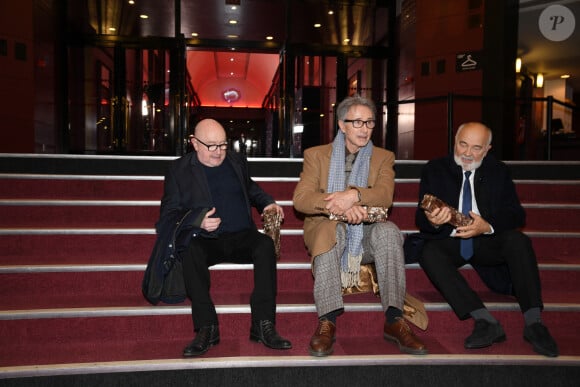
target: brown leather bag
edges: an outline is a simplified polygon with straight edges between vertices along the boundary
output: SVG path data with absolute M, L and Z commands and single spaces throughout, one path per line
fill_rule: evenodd
M 428 316 L 423 302 L 411 295 L 407 292 L 404 299 L 403 314 L 404 318 L 422 330 L 426 330 L 429 322 Z M 378 296 L 379 294 L 379 289 L 375 265 L 371 263 L 367 264 L 362 264 L 360 270 L 360 278 L 358 286 L 343 288 L 343 295 L 371 292 Z

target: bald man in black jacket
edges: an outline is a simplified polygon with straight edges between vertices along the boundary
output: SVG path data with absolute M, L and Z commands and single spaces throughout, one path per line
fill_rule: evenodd
M 455 137 L 454 154 L 428 162 L 423 170 L 420 184 L 419 201 L 426 194 L 432 194 L 453 207 L 461 210 L 464 198 L 468 198 L 465 211 L 473 220 L 470 225 L 455 227 L 449 224 L 453 213 L 448 206 L 429 211 L 418 208 L 416 214 L 416 222 L 425 241 L 419 263 L 435 286 L 448 302 L 459 319 L 473 318 L 475 322 L 472 334 L 465 339 L 465 348 L 472 349 L 486 347 L 506 339 L 502 326 L 491 314 L 457 269 L 468 263 L 475 267 L 497 269 L 506 268 L 511 287 L 523 313 L 525 322 L 524 337 L 538 353 L 550 357 L 559 356 L 556 343 L 541 320 L 542 301 L 540 281 L 536 257 L 530 239 L 518 229 L 525 225 L 525 213 L 520 203 L 508 167 L 487 152 L 491 147 L 492 131 L 479 122 L 470 122 L 460 126 Z

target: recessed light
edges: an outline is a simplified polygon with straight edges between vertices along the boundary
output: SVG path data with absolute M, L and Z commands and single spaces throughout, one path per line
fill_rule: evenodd
M 194 37 L 198 37 L 200 35 L 198 33 L 194 32 L 193 32 L 190 34 Z
M 229 34 L 228 36 L 227 34 L 227 38 L 238 38 L 238 35 L 233 34 Z
M 342 41 L 345 43 L 349 43 L 350 41 L 351 40 L 347 38 Z
M 334 11 L 333 10 L 329 10 L 328 13 L 329 15 L 333 15 L 334 13 Z
M 139 16 L 141 19 L 148 19 L 148 15 L 142 14 Z
M 273 40 L 273 36 L 266 36 L 266 40 Z
M 132 5 L 136 3 L 135 2 L 134 0 L 129 0 L 128 3 Z
M 228 23 L 234 25 L 238 23 L 238 21 L 234 19 L 232 19 L 228 21 Z
M 571 77 L 570 74 L 564 74 L 560 76 L 560 78 L 565 79 L 567 79 Z
M 314 26 L 316 28 L 320 28 L 321 26 L 321 24 L 319 23 L 315 23 Z
M 110 26 L 108 30 L 113 32 L 117 30 L 115 29 L 117 28 L 111 27 Z

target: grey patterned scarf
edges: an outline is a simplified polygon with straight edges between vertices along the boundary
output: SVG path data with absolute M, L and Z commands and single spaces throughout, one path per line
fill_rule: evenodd
M 328 192 L 330 193 L 344 190 L 348 186 L 367 187 L 370 162 L 373 146 L 372 141 L 369 141 L 366 146 L 360 149 L 354 163 L 348 182 L 345 181 L 345 136 L 343 132 L 339 130 L 333 142 L 328 181 Z M 341 261 L 341 279 L 342 287 L 346 288 L 358 285 L 359 279 L 360 263 L 362 259 L 363 251 L 362 243 L 363 233 L 363 224 L 353 225 L 347 223 L 346 242 L 347 247 L 342 254 Z

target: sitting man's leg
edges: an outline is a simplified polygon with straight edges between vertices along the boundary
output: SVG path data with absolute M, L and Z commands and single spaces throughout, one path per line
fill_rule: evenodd
M 467 263 L 459 254 L 459 240 L 454 238 L 449 238 L 441 240 L 433 240 L 427 241 L 419 261 L 422 268 L 435 286 L 449 304 L 459 319 L 463 320 L 471 317 L 474 321 L 473 333 L 465 339 L 464 347 L 468 349 L 476 349 L 490 346 L 494 343 L 505 341 L 506 336 L 500 323 L 492 316 L 479 297 L 471 288 L 461 273 L 457 269 Z M 480 251 L 476 250 L 476 255 L 471 259 L 475 261 Z
M 219 256 L 220 252 L 220 244 L 218 240 L 211 240 L 199 238 L 193 238 L 187 251 L 182 253 L 183 273 L 187 294 L 191 301 L 191 307 L 193 324 L 196 335 L 193 341 L 183 350 L 183 357 L 189 357 L 201 355 L 208 351 L 210 347 L 219 343 L 220 339 L 218 323 L 218 319 L 213 301 L 210 296 L 210 279 L 209 266 L 216 264 L 208 257 Z
M 536 256 L 530 238 L 518 230 L 511 230 L 502 233 L 496 237 L 496 246 L 492 245 L 488 247 L 497 251 L 488 251 L 488 256 L 501 257 L 501 263 L 505 262 L 508 266 L 514 292 L 523 314 L 525 324 L 524 333 L 524 339 L 530 343 L 536 352 L 549 357 L 555 357 L 559 355 L 558 346 L 541 319 L 541 311 L 543 306 L 539 273 Z
M 406 287 L 403 244 L 403 238 L 397 226 L 391 222 L 370 224 L 364 226 L 363 244 L 364 252 L 362 264 L 374 262 L 376 268 L 382 307 L 385 313 L 384 338 L 397 343 L 402 352 L 413 354 L 428 354 L 425 346 L 414 334 L 403 317 L 402 311 L 406 292 Z
M 331 250 L 313 258 L 314 290 L 314 299 L 319 319 L 317 328 L 311 339 L 309 349 L 309 353 L 314 356 L 329 356 L 333 351 L 333 344 L 335 340 L 336 320 L 343 310 L 342 290 L 340 270 L 340 259 L 345 246 L 346 231 L 344 225 L 338 224 L 336 230 L 337 243 Z
M 252 319 L 252 323 L 250 331 L 250 339 L 254 341 L 262 343 L 269 348 L 278 349 L 290 349 L 292 346 L 290 342 L 279 335 L 275 328 L 276 314 L 277 272 L 277 264 L 274 243 L 270 237 L 255 230 L 244 233 L 234 242 L 241 254 L 245 256 L 249 256 L 254 268 L 254 288 L 250 300 Z

